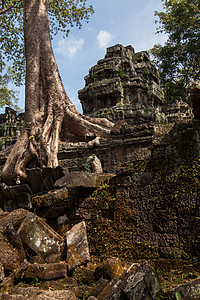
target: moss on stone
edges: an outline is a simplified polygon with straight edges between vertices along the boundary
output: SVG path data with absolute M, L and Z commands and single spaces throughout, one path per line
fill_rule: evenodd
M 81 266 L 76 268 L 73 272 L 73 278 L 77 280 L 77 282 L 81 285 L 93 286 L 95 284 L 95 280 L 94 273 L 96 266 L 95 266 L 90 263 L 88 266 Z

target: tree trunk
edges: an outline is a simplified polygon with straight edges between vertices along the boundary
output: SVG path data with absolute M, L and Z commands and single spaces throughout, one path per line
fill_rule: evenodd
M 25 102 L 25 121 L 23 130 L 19 139 L 14 146 L 10 155 L 7 160 L 2 172 L 2 179 L 9 184 L 19 183 L 26 180 L 26 174 L 25 170 L 26 166 L 33 158 L 37 158 L 41 168 L 46 167 L 50 167 L 55 168 L 58 164 L 57 157 L 59 140 L 59 136 L 62 129 L 62 135 L 65 139 L 84 140 L 87 133 L 93 133 L 99 136 L 108 136 L 113 125 L 112 123 L 105 119 L 90 118 L 79 113 L 68 97 L 64 89 L 60 76 L 51 45 L 47 7 L 46 0 L 24 0 L 24 27 L 26 67 Z

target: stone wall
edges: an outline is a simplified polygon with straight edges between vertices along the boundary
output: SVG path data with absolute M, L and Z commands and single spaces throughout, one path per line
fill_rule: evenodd
M 102 187 L 94 193 L 92 197 L 79 204 L 75 216 L 79 215 L 80 219 L 85 217 L 88 223 L 91 249 L 96 254 L 100 256 L 109 255 L 116 253 L 125 258 L 155 258 L 159 257 L 166 258 L 179 258 L 186 259 L 191 255 L 199 258 L 200 206 L 200 161 L 199 157 L 200 151 L 200 142 L 198 133 L 191 123 L 183 123 L 174 126 L 168 135 L 163 138 L 161 142 L 152 148 L 151 158 L 127 164 L 119 168 L 117 175 L 109 184 Z
M 193 117 L 193 112 L 191 107 L 185 102 L 180 98 L 173 103 L 168 106 L 165 112 L 167 121 L 170 123 L 173 122 L 175 122 L 186 119 L 192 119 Z
M 24 119 L 24 114 L 17 114 L 16 111 L 8 107 L 5 108 L 5 112 L 4 114 L 0 114 L 0 151 L 5 149 L 9 146 L 15 143 L 19 135 L 23 125 Z
M 61 144 L 59 155 L 59 161 L 65 172 L 69 169 L 71 171 L 80 169 L 88 156 L 94 153 L 101 159 L 105 172 L 115 172 L 116 176 L 109 181 L 109 177 L 96 191 L 94 186 L 90 188 L 82 186 L 68 189 L 69 197 L 56 204 L 51 192 L 45 199 L 47 203 L 53 201 L 49 208 L 38 208 L 38 213 L 44 213 L 52 227 L 56 225 L 58 216 L 66 214 L 68 226 L 75 224 L 84 219 L 86 220 L 91 253 L 100 256 L 118 255 L 127 259 L 167 257 L 168 258 L 188 258 L 188 255 L 199 257 L 199 235 L 200 225 L 199 218 L 200 204 L 199 200 L 200 192 L 200 162 L 199 158 L 200 150 L 199 134 L 192 122 L 182 122 L 168 128 L 168 132 L 161 137 L 157 128 L 156 135 L 148 135 L 144 139 L 144 130 L 141 137 L 128 137 L 126 133 L 112 136 L 111 139 L 102 140 L 101 145 L 90 148 L 86 144 L 70 145 Z M 30 202 L 40 189 L 44 194 L 49 190 L 55 189 L 51 182 L 63 175 L 58 169 L 54 174 L 47 170 L 39 176 L 40 171 L 36 168 L 35 175 L 30 175 L 32 186 L 24 185 L 14 188 L 1 189 L 1 193 L 6 200 L 3 205 L 9 210 L 28 205 L 23 208 L 35 209 Z M 36 189 L 35 182 L 43 186 Z

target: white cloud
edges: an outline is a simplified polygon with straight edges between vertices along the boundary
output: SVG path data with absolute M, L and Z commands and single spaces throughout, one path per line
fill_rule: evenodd
M 67 57 L 71 58 L 76 54 L 79 49 L 80 51 L 84 43 L 84 39 L 77 39 L 73 37 L 70 38 L 65 39 L 67 40 L 59 40 L 58 43 L 58 47 L 54 50 L 58 53 L 60 53 Z
M 90 33 L 91 32 L 94 30 L 89 26 L 88 25 L 87 29 Z
M 105 47 L 113 40 L 114 36 L 110 33 L 106 31 L 101 30 L 97 36 L 96 44 L 97 44 L 99 48 L 103 48 Z

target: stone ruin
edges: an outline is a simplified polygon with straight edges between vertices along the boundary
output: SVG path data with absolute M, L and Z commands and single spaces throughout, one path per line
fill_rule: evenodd
M 164 114 L 162 107 L 164 100 L 163 92 L 160 88 L 160 78 L 159 73 L 154 64 L 150 61 L 150 57 L 147 51 L 135 53 L 132 46 L 125 47 L 119 44 L 108 48 L 104 59 L 98 61 L 96 65 L 91 68 L 88 75 L 85 77 L 86 85 L 83 89 L 78 92 L 84 114 L 96 117 L 104 117 L 114 122 L 121 120 L 127 121 L 128 125 L 134 126 L 143 125 L 150 122 L 159 123 L 171 123 L 176 121 L 180 121 L 184 119 L 191 119 L 193 115 L 191 107 L 186 103 L 179 99 L 168 107 Z M 23 125 L 24 119 L 24 114 L 18 114 L 11 108 L 7 107 L 4 114 L 0 114 L 0 151 L 15 143 L 19 135 Z
M 105 117 L 110 120 L 115 122 L 120 119 L 124 119 L 128 124 L 143 123 L 149 121 L 162 121 L 165 117 L 161 109 L 164 98 L 163 93 L 159 86 L 160 80 L 159 73 L 154 64 L 150 61 L 150 57 L 147 51 L 135 53 L 132 46 L 125 47 L 118 44 L 107 49 L 107 52 L 104 59 L 99 60 L 96 65 L 89 70 L 89 74 L 85 78 L 86 86 L 78 92 L 83 109 L 84 114 L 97 117 Z
M 165 112 L 168 122 L 174 122 L 186 119 L 191 119 L 193 116 L 193 112 L 191 107 L 185 102 L 180 98 L 178 99 L 173 103 L 169 106 L 167 108 Z
M 171 259 L 172 269 L 177 261 L 185 263 L 188 253 L 192 253 L 195 259 L 199 253 L 199 232 L 200 228 L 199 217 L 200 204 L 198 200 L 200 195 L 199 178 L 200 163 L 198 159 L 200 154 L 199 127 L 199 97 L 200 86 L 198 82 L 193 86 L 192 95 L 195 123 L 187 120 L 173 124 L 146 122 L 163 120 L 163 114 L 161 109 L 162 101 L 147 89 L 141 89 L 140 98 L 136 89 L 125 90 L 127 96 L 122 97 L 119 104 L 108 102 L 109 107 L 99 109 L 99 113 L 104 111 L 113 120 L 118 117 L 123 120 L 117 122 L 111 132 L 111 136 L 96 143 L 60 143 L 58 152 L 59 166 L 55 169 L 47 168 L 41 169 L 34 165 L 27 169 L 28 182 L 11 187 L 0 181 L 0 250 L 0 283 L 5 293 L 1 299 L 27 299 L 31 300 L 52 299 L 85 299 L 85 291 L 89 300 L 133 299 L 133 295 L 138 295 L 138 299 L 144 299 L 149 292 L 153 300 L 160 291 L 160 287 L 156 274 L 147 262 L 128 264 L 116 258 L 107 259 L 104 263 L 96 265 L 89 261 L 91 255 L 97 255 L 100 247 L 106 254 L 109 244 L 104 238 L 104 227 L 111 236 L 116 246 L 126 254 L 125 249 L 128 242 L 128 254 L 132 255 L 131 259 L 145 259 L 152 260 L 161 269 L 169 265 L 169 269 L 164 270 L 168 276 Z M 14 110 L 6 108 L 6 113 L 0 116 L 2 140 L 2 149 L 14 142 L 23 124 L 23 115 L 17 116 Z M 200 274 L 189 265 L 193 280 L 183 285 L 179 285 L 166 292 L 168 299 L 173 299 L 178 295 L 194 299 L 199 296 Z M 176 116 L 180 116 L 179 120 L 192 118 L 188 106 L 178 100 L 174 105 L 167 109 L 164 121 L 173 122 L 177 120 Z M 113 194 L 103 192 L 91 197 L 92 193 L 99 187 L 109 185 Z M 10 151 L 9 147 L 0 153 L 0 172 Z M 182 165 L 186 164 L 193 161 L 192 176 L 188 177 Z M 91 278 L 92 286 L 83 286 L 82 273 Z M 93 169 L 96 156 L 100 161 L 103 169 L 97 172 Z M 126 53 L 134 48 L 118 46 Z M 40 284 L 31 286 L 35 279 L 39 280 Z M 120 79 L 123 83 L 123 73 L 120 71 Z M 86 225 L 89 239 L 87 242 Z M 88 166 L 93 173 L 88 173 Z M 76 277 L 77 271 L 81 281 Z M 128 116 L 128 106 L 131 112 Z M 139 285 L 134 283 L 139 279 Z M 143 57 L 149 56 L 144 52 Z M 7 290 L 10 286 L 9 295 Z M 135 107 L 132 111 L 131 105 Z M 90 114 L 95 114 L 95 110 Z
M 160 78 L 159 73 L 153 62 L 151 62 L 150 57 L 147 51 L 142 51 L 135 54 L 133 46 L 125 47 L 119 44 L 108 48 L 104 59 L 99 60 L 96 65 L 89 70 L 89 74 L 85 78 L 85 87 L 78 92 L 84 114 L 96 117 L 104 117 L 114 122 L 124 119 L 129 125 L 141 124 L 147 122 L 172 122 L 184 119 L 192 118 L 192 111 L 189 105 L 180 99 L 168 107 L 166 113 L 162 112 L 162 107 L 164 100 L 164 96 L 160 86 Z
M 20 132 L 23 126 L 24 120 L 24 113 L 19 114 L 14 110 L 11 108 L 7 107 L 5 108 L 5 112 L 4 114 L 0 114 L 0 151 L 15 143 L 20 134 Z

